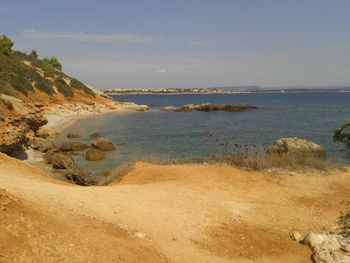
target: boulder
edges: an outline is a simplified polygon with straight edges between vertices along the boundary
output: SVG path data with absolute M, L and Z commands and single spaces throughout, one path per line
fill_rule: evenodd
M 56 153 L 51 152 L 47 153 L 46 153 L 43 157 L 45 161 L 47 164 L 51 164 L 54 169 L 76 169 L 76 166 L 74 162 L 73 158 L 70 157 L 60 153 Z
M 182 112 L 187 112 L 194 111 L 196 109 L 194 104 L 185 104 L 187 105 L 184 105 L 178 110 Z
M 32 149 L 37 150 L 41 152 L 47 152 L 55 148 L 56 148 L 56 146 L 53 141 L 37 137 L 34 138 L 34 139 L 29 142 L 29 145 Z
M 319 157 L 325 156 L 326 153 L 324 148 L 321 146 L 313 142 L 298 138 L 281 138 L 274 142 L 274 144 L 268 148 L 267 152 L 270 154 L 296 154 L 311 155 Z
M 67 136 L 67 138 L 71 139 L 74 138 L 78 138 L 82 137 L 82 135 L 74 133 L 68 133 Z
M 86 152 L 85 157 L 86 159 L 90 161 L 97 161 L 101 160 L 105 158 L 105 153 L 98 149 L 90 149 Z
M 96 138 L 91 144 L 91 148 L 95 149 L 99 149 L 101 151 L 113 151 L 115 150 L 115 146 L 113 144 L 111 140 L 104 138 Z
M 57 132 L 54 131 L 49 129 L 39 129 L 36 134 L 39 137 L 46 139 L 54 140 L 58 135 Z
M 89 148 L 89 145 L 79 142 L 64 142 L 66 143 L 62 143 L 59 147 L 59 150 L 63 152 L 77 151 L 81 151 L 86 149 Z

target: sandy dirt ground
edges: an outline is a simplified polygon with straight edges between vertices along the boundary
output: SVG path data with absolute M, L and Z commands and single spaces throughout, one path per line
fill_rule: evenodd
M 341 211 L 347 211 L 350 194 L 349 170 L 329 172 L 296 172 L 269 173 L 249 172 L 223 165 L 188 164 L 163 166 L 139 162 L 135 164 L 130 172 L 119 182 L 103 187 L 81 187 L 54 180 L 38 169 L 4 155 L 0 154 L 0 199 L 0 262 L 265 262 L 310 262 L 310 252 L 308 248 L 288 239 L 295 230 L 305 235 L 308 231 L 321 232 L 332 229 Z

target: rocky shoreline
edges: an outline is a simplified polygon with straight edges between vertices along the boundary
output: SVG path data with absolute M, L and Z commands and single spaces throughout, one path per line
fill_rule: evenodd
M 235 112 L 239 112 L 247 110 L 256 109 L 258 108 L 255 106 L 246 105 L 242 105 L 216 104 L 204 103 L 202 104 L 187 104 L 180 107 L 168 106 L 165 107 L 160 109 L 161 111 L 174 112 L 191 112 L 195 111 L 208 112 L 216 111 Z

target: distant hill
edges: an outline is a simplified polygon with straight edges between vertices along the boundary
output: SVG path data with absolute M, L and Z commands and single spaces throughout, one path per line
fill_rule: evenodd
M 61 71 L 62 67 L 58 59 L 54 57 L 50 58 L 39 59 L 35 50 L 34 50 L 28 55 L 18 51 L 12 51 L 13 42 L 4 36 L 0 38 L 0 94 L 4 94 L 22 99 L 25 98 L 35 98 L 36 93 L 44 94 L 48 98 L 60 97 L 64 99 L 72 99 L 78 94 L 81 96 L 94 98 L 95 94 L 91 89 L 78 80 L 67 75 Z

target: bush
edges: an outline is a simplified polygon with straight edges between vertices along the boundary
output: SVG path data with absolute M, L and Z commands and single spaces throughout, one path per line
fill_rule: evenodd
M 55 69 L 60 70 L 58 71 L 62 71 L 62 65 L 57 58 L 58 57 L 54 57 L 54 56 L 50 58 L 46 57 L 42 60 L 45 62 L 50 65 Z
M 36 50 L 32 50 L 29 56 L 32 58 L 38 59 L 38 55 Z
M 0 38 L 0 53 L 4 54 L 5 55 L 10 55 L 14 43 L 13 42 L 11 39 L 4 35 Z
M 83 90 L 85 93 L 94 97 L 95 95 L 95 93 L 89 88 L 81 82 L 78 80 L 74 78 L 72 78 L 71 81 L 70 86 L 75 89 L 79 90 Z
M 345 123 L 340 127 L 342 128 L 336 129 L 334 131 L 333 140 L 336 142 L 342 142 L 346 143 L 347 146 L 350 150 L 350 123 Z

